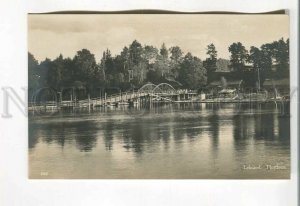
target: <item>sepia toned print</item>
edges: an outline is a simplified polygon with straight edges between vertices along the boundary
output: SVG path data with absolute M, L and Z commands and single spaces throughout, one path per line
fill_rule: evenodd
M 290 110 L 289 43 L 289 16 L 281 14 L 153 14 L 30 14 L 28 19 L 28 87 L 29 139 L 28 149 L 29 161 L 29 178 L 36 179 L 219 179 L 290 179 Z

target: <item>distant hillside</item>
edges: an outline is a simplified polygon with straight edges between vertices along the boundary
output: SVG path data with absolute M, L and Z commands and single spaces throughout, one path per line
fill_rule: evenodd
M 230 72 L 231 70 L 230 66 L 229 68 L 230 62 L 230 60 L 219 58 L 217 61 L 217 68 L 216 72 Z

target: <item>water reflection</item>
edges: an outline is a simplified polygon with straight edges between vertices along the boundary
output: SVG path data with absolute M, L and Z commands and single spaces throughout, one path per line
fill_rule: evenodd
M 207 118 L 208 122 L 208 123 L 210 127 L 209 129 L 211 134 L 212 144 L 213 151 L 216 151 L 218 149 L 219 139 L 219 117 L 216 110 L 214 110 L 211 115 Z
M 96 145 L 97 139 L 96 133 L 95 135 L 95 130 L 97 130 L 97 126 L 95 122 L 75 121 L 71 123 L 69 122 L 56 122 L 52 120 L 48 123 L 46 119 L 42 121 L 39 120 L 35 122 L 30 123 L 29 130 L 29 148 L 34 148 L 37 143 L 41 141 L 47 144 L 52 144 L 54 143 L 60 145 L 63 149 L 66 141 L 72 145 L 74 139 L 76 143 L 76 146 L 80 151 L 87 152 L 92 150 Z
M 238 170 L 242 161 L 246 162 L 265 161 L 274 161 L 280 153 L 281 159 L 289 166 L 289 146 L 290 142 L 289 117 L 281 115 L 273 105 L 255 106 L 230 104 L 226 105 L 206 104 L 180 104 L 176 105 L 165 105 L 148 109 L 143 108 L 143 115 L 139 113 L 129 115 L 128 110 L 118 109 L 95 112 L 91 114 L 81 113 L 72 116 L 65 114 L 48 117 L 31 117 L 29 124 L 29 144 L 30 154 L 36 158 L 30 160 L 32 174 L 36 174 L 41 168 L 35 160 L 39 154 L 51 153 L 54 155 L 51 168 L 54 174 L 58 164 L 69 164 L 60 157 L 61 153 L 55 153 L 57 147 L 43 147 L 47 145 L 57 145 L 64 154 L 70 155 L 71 161 L 76 161 L 75 156 L 76 152 L 72 148 L 76 148 L 77 152 L 91 153 L 92 159 L 84 159 L 92 165 L 96 159 L 103 168 L 113 164 L 114 160 L 112 156 L 106 156 L 110 153 L 117 155 L 130 166 L 124 168 L 128 173 L 126 177 L 130 178 L 135 173 L 143 173 L 143 168 L 148 168 L 153 162 L 153 157 L 158 158 L 154 161 L 163 165 L 164 160 L 168 162 L 168 167 L 155 169 L 148 175 L 152 178 L 161 178 L 156 171 L 164 171 L 168 176 L 162 176 L 166 178 L 182 177 L 193 178 L 224 177 L 231 177 L 240 177 L 242 171 Z M 123 158 L 127 154 L 133 154 L 140 163 L 132 163 L 129 159 Z M 78 172 L 82 171 L 78 176 L 85 178 L 84 168 L 78 168 Z M 192 172 L 180 174 L 185 167 Z M 103 178 L 104 175 L 95 173 L 95 178 Z M 177 160 L 182 166 L 179 170 L 176 164 Z M 222 168 L 229 163 L 231 169 Z M 118 171 L 118 165 L 114 165 L 113 169 Z M 285 177 L 288 172 L 280 174 Z

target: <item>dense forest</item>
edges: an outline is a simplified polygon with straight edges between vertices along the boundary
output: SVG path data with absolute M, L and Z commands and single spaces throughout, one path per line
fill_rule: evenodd
M 76 86 L 84 87 L 88 89 L 93 88 L 105 87 L 110 88 L 114 87 L 119 88 L 123 91 L 139 87 L 148 82 L 156 84 L 163 82 L 167 82 L 178 88 L 193 89 L 198 89 L 208 86 L 215 78 L 215 74 L 222 69 L 222 64 L 226 64 L 226 60 L 218 59 L 218 53 L 214 44 L 207 45 L 207 57 L 204 61 L 189 52 L 185 54 L 179 46 L 175 46 L 168 48 L 163 43 L 160 49 L 150 45 L 143 45 L 135 39 L 130 45 L 123 48 L 120 54 L 113 56 L 109 49 L 103 52 L 101 59 L 97 60 L 94 55 L 89 50 L 85 49 L 79 50 L 73 58 L 65 58 L 60 54 L 56 59 L 52 60 L 47 58 L 39 63 L 32 54 L 28 52 L 29 91 L 33 91 L 40 88 L 46 87 L 50 87 L 58 91 L 65 87 Z M 289 75 L 289 39 L 285 40 L 283 38 L 276 41 L 261 45 L 259 48 L 252 46 L 248 51 L 242 43 L 238 42 L 231 44 L 228 48 L 230 55 L 230 70 L 235 76 L 237 80 L 245 80 L 249 86 L 254 86 L 257 81 L 257 72 L 259 72 L 260 82 L 263 83 L 266 78 L 287 78 Z

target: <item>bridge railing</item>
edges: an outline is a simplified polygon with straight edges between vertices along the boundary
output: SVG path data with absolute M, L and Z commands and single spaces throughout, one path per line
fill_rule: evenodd
M 106 96 L 107 97 L 102 97 L 92 98 L 89 100 L 98 101 L 107 101 L 109 100 L 118 98 L 118 99 L 122 98 L 122 100 L 125 96 L 125 98 L 127 97 L 131 98 L 132 95 L 136 95 L 139 93 L 135 92 L 121 92 L 123 93 L 118 93 Z
M 133 90 L 135 91 L 130 91 L 112 94 L 105 97 L 104 96 L 100 97 L 93 98 L 80 100 L 67 100 L 59 102 L 50 101 L 46 102 L 35 103 L 31 102 L 30 101 L 29 106 L 36 105 L 36 106 L 40 105 L 53 106 L 58 104 L 61 105 L 69 105 L 74 103 L 79 104 L 84 104 L 82 105 L 89 104 L 100 104 L 108 102 L 116 101 L 120 102 L 121 101 L 126 101 L 129 99 L 137 98 L 148 95 L 152 95 L 154 97 L 158 98 L 160 97 L 165 98 L 165 96 L 170 95 L 174 95 L 187 94 L 198 93 L 194 90 L 189 90 L 159 91 L 145 91 Z

